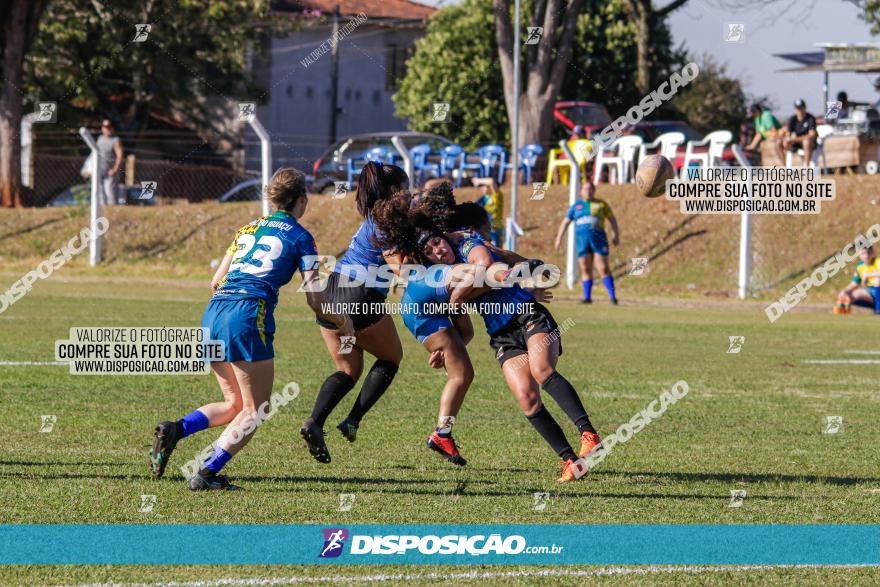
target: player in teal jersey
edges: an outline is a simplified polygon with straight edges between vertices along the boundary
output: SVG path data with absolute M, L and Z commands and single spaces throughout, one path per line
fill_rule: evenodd
M 619 243 L 619 227 L 609 205 L 605 201 L 594 198 L 596 189 L 590 180 L 585 180 L 581 188 L 580 197 L 568 210 L 560 225 L 555 242 L 555 249 L 559 250 L 569 225 L 574 224 L 577 257 L 581 272 L 583 293 L 583 303 L 592 303 L 593 267 L 594 260 L 603 284 L 607 290 L 612 304 L 617 305 L 616 290 L 609 260 L 609 248 L 608 239 L 604 229 L 605 219 L 609 221 L 612 231 L 612 242 L 616 247 Z
M 213 490 L 236 489 L 219 471 L 244 446 L 267 416 L 274 376 L 274 310 L 280 288 L 287 284 L 299 269 L 307 285 L 319 277 L 311 265 L 317 253 L 313 236 L 297 222 L 305 212 L 308 201 L 304 175 L 298 170 L 286 168 L 276 172 L 267 188 L 267 196 L 277 209 L 272 215 L 255 220 L 238 230 L 212 281 L 213 296 L 203 315 L 202 326 L 208 329 L 211 340 L 222 340 L 225 345 L 225 360 L 211 363 L 225 401 L 205 405 L 175 422 L 168 421 L 157 424 L 150 459 L 154 478 L 161 478 L 178 441 L 198 431 L 226 424 L 226 428 L 215 444 L 212 453 L 188 481 L 191 490 Z M 306 287 L 310 307 L 320 308 L 321 292 L 310 293 Z M 343 322 L 339 326 L 344 329 L 351 327 Z

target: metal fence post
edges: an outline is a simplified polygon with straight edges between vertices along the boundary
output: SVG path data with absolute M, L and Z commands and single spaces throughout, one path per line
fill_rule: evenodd
M 559 144 L 570 164 L 569 185 L 569 207 L 574 205 L 579 193 L 581 178 L 581 172 L 579 164 L 567 141 L 562 139 Z M 566 284 L 569 289 L 573 289 L 575 280 L 576 267 L 575 234 L 575 228 L 573 224 L 568 229 L 567 240 L 566 265 Z
M 99 176 L 99 171 L 100 167 L 98 150 L 96 142 L 90 133 L 85 127 L 80 127 L 79 133 L 91 151 L 91 191 L 90 224 L 89 259 L 90 265 L 94 267 L 101 261 L 102 237 L 98 235 L 97 222 L 100 213 L 101 207 L 99 192 L 102 188 L 100 184 L 101 180 Z
M 268 200 L 266 196 L 266 189 L 270 181 L 272 173 L 272 153 L 271 138 L 265 128 L 255 114 L 249 118 L 248 123 L 257 135 L 261 144 L 261 163 L 263 187 L 261 200 L 262 202 L 262 215 L 267 217 L 270 213 Z

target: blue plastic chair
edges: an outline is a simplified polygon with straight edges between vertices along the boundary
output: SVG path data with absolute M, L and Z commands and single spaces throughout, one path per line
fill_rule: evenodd
M 485 145 L 477 149 L 475 153 L 479 160 L 477 163 L 468 163 L 466 154 L 464 161 L 461 166 L 461 170 L 473 169 L 477 177 L 490 177 L 494 168 L 502 159 L 505 153 L 504 149 L 500 145 L 494 144 Z
M 385 164 L 394 164 L 394 151 L 383 145 L 378 147 L 374 147 L 365 152 L 362 157 L 350 158 L 347 161 L 347 173 L 349 188 L 353 186 L 354 175 L 358 175 L 367 162 L 372 161 L 376 161 Z
M 454 174 L 454 170 L 458 169 L 458 176 L 455 180 L 455 187 L 461 187 L 462 168 L 465 158 L 464 150 L 460 145 L 456 144 L 445 146 L 440 152 L 440 167 L 439 176 L 446 177 L 447 175 L 451 178 Z
M 542 146 L 538 144 L 529 144 L 522 147 L 519 151 L 519 165 L 523 172 L 523 178 L 525 185 L 530 183 L 532 171 L 536 163 L 538 156 L 542 154 L 544 150 Z M 513 169 L 512 163 L 506 163 L 506 153 L 501 162 L 499 170 L 498 183 L 503 185 L 506 169 Z
M 428 158 L 432 151 L 430 145 L 426 144 L 420 144 L 410 148 L 410 154 L 412 158 L 414 172 L 416 176 L 416 182 L 420 184 L 425 182 L 427 172 L 431 172 L 435 177 L 441 176 L 441 163 L 428 162 Z

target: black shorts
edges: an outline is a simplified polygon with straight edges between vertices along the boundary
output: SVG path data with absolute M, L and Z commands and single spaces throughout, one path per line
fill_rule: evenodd
M 351 319 L 355 330 L 361 330 L 375 324 L 387 314 L 385 310 L 385 296 L 378 290 L 361 285 L 354 286 L 350 284 L 344 288 L 340 283 L 340 274 L 335 272 L 329 275 L 325 291 L 326 297 L 325 303 L 343 305 L 345 312 Z M 337 331 L 337 326 L 331 322 L 316 316 L 316 322 L 323 327 Z
M 561 334 L 555 320 L 548 309 L 539 303 L 535 302 L 531 304 L 532 311 L 513 316 L 507 324 L 494 334 L 490 336 L 490 344 L 496 353 L 496 358 L 502 366 L 508 359 L 528 353 L 527 342 L 530 337 L 540 333 L 555 334 L 559 343 L 559 353 L 562 354 Z

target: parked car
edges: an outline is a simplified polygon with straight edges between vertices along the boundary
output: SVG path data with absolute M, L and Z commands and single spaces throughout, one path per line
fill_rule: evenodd
M 447 139 L 438 135 L 427 133 L 401 131 L 399 132 L 384 132 L 355 135 L 339 140 L 328 148 L 313 164 L 313 175 L 309 187 L 310 192 L 332 194 L 334 190 L 334 181 L 347 181 L 347 161 L 351 158 L 358 158 L 371 149 L 377 147 L 385 147 L 394 149 L 391 139 L 395 136 L 400 136 L 405 146 L 411 148 L 419 144 L 425 143 L 431 146 L 433 153 L 453 143 Z
M 643 121 L 633 127 L 633 132 L 642 137 L 645 143 L 650 143 L 663 134 L 673 132 L 681 132 L 685 137 L 685 143 L 679 148 L 676 160 L 671 162 L 677 171 L 682 168 L 686 145 L 687 141 L 700 141 L 705 137 L 684 121 Z M 736 165 L 736 159 L 729 145 L 723 152 L 722 159 L 724 165 Z M 702 153 L 707 151 L 708 147 L 694 147 L 694 153 Z
M 77 184 L 63 191 L 50 200 L 45 207 L 85 206 L 90 204 L 91 192 L 91 184 Z M 117 200 L 119 204 L 145 206 L 151 206 L 156 204 L 156 198 L 140 199 L 142 189 L 140 185 L 135 186 L 121 186 L 120 190 L 122 196 Z
M 261 178 L 256 179 L 249 179 L 241 182 L 220 196 L 217 201 L 221 203 L 244 201 L 258 201 L 262 199 L 262 189 L 263 183 Z
M 558 101 L 554 106 L 553 114 L 556 128 L 554 134 L 561 138 L 567 138 L 576 126 L 582 126 L 585 132 L 585 138 L 590 138 L 593 132 L 599 131 L 611 123 L 611 118 L 605 107 L 601 104 L 585 101 Z

